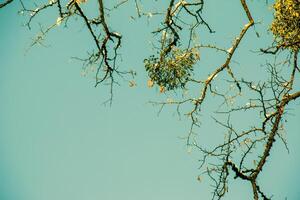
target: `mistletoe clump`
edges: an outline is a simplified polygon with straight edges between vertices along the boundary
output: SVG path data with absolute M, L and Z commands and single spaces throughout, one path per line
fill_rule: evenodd
M 284 48 L 288 48 L 294 51 L 298 51 L 300 46 L 300 0 L 277 0 L 274 5 L 274 10 L 275 10 L 273 23 L 272 23 L 271 27 L 271 31 L 272 31 L 275 37 L 276 42 L 282 47 Z
M 192 48 L 187 50 L 183 50 L 174 47 L 167 55 L 161 54 L 160 57 L 150 56 L 150 58 L 144 60 L 146 70 L 150 78 L 151 83 L 159 85 L 161 91 L 168 90 L 166 91 L 173 90 L 179 88 L 184 88 L 192 74 L 194 65 L 199 59 L 199 53 L 196 48 Z

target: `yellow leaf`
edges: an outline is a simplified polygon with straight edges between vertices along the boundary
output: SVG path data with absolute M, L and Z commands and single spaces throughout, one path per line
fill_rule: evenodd
M 147 82 L 147 86 L 150 88 L 153 87 L 154 83 L 150 78 Z
M 159 89 L 160 93 L 164 93 L 165 92 L 165 88 L 162 86 L 160 86 Z

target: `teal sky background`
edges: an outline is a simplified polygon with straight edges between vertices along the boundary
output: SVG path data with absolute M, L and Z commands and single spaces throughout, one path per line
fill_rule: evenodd
M 133 5 L 122 7 L 108 18 L 111 27 L 124 35 L 121 53 L 123 61 L 120 65 L 126 69 L 135 69 L 138 75 L 135 79 L 137 86 L 132 88 L 128 86 L 128 81 L 120 81 L 121 85 L 115 87 L 112 107 L 102 105 L 108 94 L 106 86 L 94 88 L 94 81 L 91 74 L 86 77 L 81 76 L 82 68 L 80 63 L 69 58 L 76 56 L 86 57 L 86 51 L 92 49 L 94 44 L 84 27 L 81 20 L 71 21 L 68 28 L 61 26 L 50 32 L 45 41 L 48 47 L 36 46 L 27 51 L 37 31 L 37 22 L 49 24 L 54 23 L 57 17 L 54 12 L 42 14 L 33 24 L 33 30 L 30 31 L 21 25 L 26 21 L 26 17 L 18 15 L 19 3 L 15 2 L 0 11 L 0 103 L 0 200 L 140 200 L 183 200 L 210 199 L 212 190 L 207 176 L 200 183 L 196 178 L 202 171 L 198 169 L 200 154 L 195 150 L 189 153 L 184 140 L 179 139 L 187 134 L 190 122 L 184 118 L 179 119 L 174 108 L 166 108 L 158 117 L 157 108 L 146 102 L 150 100 L 166 99 L 167 96 L 147 87 L 147 80 L 142 61 L 152 53 L 150 42 L 152 38 L 151 31 L 158 27 L 156 18 L 151 19 L 147 26 L 147 19 L 130 20 L 130 15 L 136 15 Z M 289 155 L 280 141 L 276 143 L 263 173 L 259 180 L 261 187 L 269 194 L 273 194 L 275 199 L 300 200 L 300 167 L 299 102 L 293 102 L 290 106 L 292 115 L 287 116 L 288 122 L 286 129 L 290 152 Z M 257 38 L 252 28 L 238 50 L 237 73 L 258 79 L 264 79 L 263 68 L 259 67 L 268 58 L 249 51 L 270 44 L 272 36 L 264 32 L 270 22 L 272 15 L 265 1 L 249 1 L 250 8 L 256 21 L 262 21 L 255 28 L 262 36 Z M 206 9 L 204 15 L 215 30 L 218 37 L 208 34 L 205 28 L 200 30 L 200 40 L 204 43 L 215 43 L 227 47 L 247 21 L 238 0 L 212 0 L 205 3 Z M 253 199 L 250 185 L 238 180 L 231 181 L 228 194 L 224 199 L 228 200 Z M 203 135 L 199 135 L 199 140 L 215 140 L 213 133 L 218 130 L 212 122 L 203 123 Z M 215 52 L 209 51 L 200 55 L 206 59 L 202 63 L 214 66 L 224 61 L 223 56 L 215 57 Z M 153 5 L 161 7 L 165 5 L 159 1 Z M 210 72 L 209 68 L 201 74 L 205 76 Z M 213 104 L 206 103 L 207 108 L 214 108 Z M 247 118 L 241 113 L 239 119 Z

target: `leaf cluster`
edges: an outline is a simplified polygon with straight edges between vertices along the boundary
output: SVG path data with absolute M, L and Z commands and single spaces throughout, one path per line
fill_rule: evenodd
M 182 50 L 178 48 L 173 47 L 170 52 L 166 55 L 163 53 L 161 53 L 160 57 L 156 57 L 153 55 L 148 58 L 144 60 L 145 67 L 149 77 L 151 81 L 152 81 L 156 84 L 162 88 L 167 91 L 185 87 L 185 86 L 192 74 L 194 65 L 200 58 L 198 50 L 195 48 L 188 49 L 186 50 Z
M 275 11 L 274 15 L 274 19 L 271 25 L 271 30 L 275 37 L 275 41 L 281 46 L 285 48 L 288 48 L 294 51 L 298 50 L 300 46 L 300 0 L 277 0 L 273 6 Z

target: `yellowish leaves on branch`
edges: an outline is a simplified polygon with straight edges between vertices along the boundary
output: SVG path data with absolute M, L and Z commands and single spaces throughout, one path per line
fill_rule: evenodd
M 275 41 L 281 46 L 284 48 L 288 48 L 294 51 L 297 51 L 300 47 L 300 1 L 298 0 L 276 0 L 275 4 L 273 6 L 275 12 L 274 13 L 274 19 L 270 28 L 273 33 L 275 37 Z
M 181 88 L 183 89 L 189 80 L 193 73 L 193 68 L 196 63 L 200 58 L 200 53 L 199 55 L 198 49 L 194 48 L 186 49 L 183 50 L 176 47 L 173 47 L 167 55 L 164 51 L 158 56 L 151 55 L 150 58 L 144 60 L 146 70 L 148 73 L 151 82 L 148 82 L 148 86 L 152 87 L 153 84 L 156 84 L 161 87 L 160 91 L 162 92 L 176 89 Z

